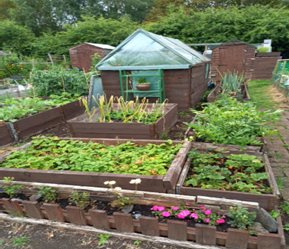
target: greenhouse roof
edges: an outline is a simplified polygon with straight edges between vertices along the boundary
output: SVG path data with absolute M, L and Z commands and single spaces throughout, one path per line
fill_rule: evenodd
M 100 70 L 128 70 L 161 69 L 176 69 L 189 68 L 189 67 L 199 63 L 210 61 L 210 59 L 204 56 L 195 50 L 186 45 L 179 40 L 155 34 L 142 29 L 138 29 L 127 38 L 105 57 L 95 66 Z

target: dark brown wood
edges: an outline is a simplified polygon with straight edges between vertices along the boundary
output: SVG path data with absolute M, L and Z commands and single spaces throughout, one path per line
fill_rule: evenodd
M 76 224 L 79 225 L 86 225 L 87 223 L 84 213 L 83 208 L 72 206 L 67 206 L 66 209 L 67 213 L 70 223 Z
M 17 201 L 10 201 L 10 199 L 3 198 L 2 200 L 4 209 L 8 211 L 9 214 L 13 214 L 19 216 L 23 215 L 23 212 L 21 207 Z
M 43 206 L 47 214 L 49 220 L 60 222 L 65 222 L 65 218 L 63 214 L 62 210 L 58 204 L 56 204 L 44 203 Z
M 215 101 L 217 97 L 218 93 L 219 95 L 220 89 L 220 84 L 216 84 L 216 86 L 214 88 L 207 97 L 207 101 L 210 103 Z
M 100 229 L 104 229 L 106 230 L 110 229 L 109 222 L 107 216 L 106 211 L 102 210 L 96 210 L 90 209 L 89 211 L 89 215 L 90 215 L 93 226 Z
M 282 53 L 278 52 L 267 52 L 265 53 L 256 53 L 256 57 L 276 57 L 280 59 L 281 56 L 279 55 Z
M 0 124 L 0 146 L 6 145 L 10 143 L 14 142 L 14 139 L 9 127 L 7 123 L 3 123 L 5 124 Z
M 196 243 L 208 245 L 216 245 L 216 228 L 215 226 L 211 226 L 207 225 L 196 224 Z
M 68 120 L 76 117 L 84 113 L 85 111 L 85 109 L 81 101 L 79 100 L 77 100 L 70 103 L 61 106 L 60 105 L 61 111 L 65 120 Z
M 42 219 L 44 218 L 43 214 L 40 209 L 39 205 L 37 201 L 22 201 L 22 203 L 24 207 L 26 214 L 30 217 L 38 219 Z
M 35 134 L 44 130 L 60 124 L 63 122 L 62 113 L 61 115 L 61 110 L 58 106 L 49 110 L 21 119 L 17 121 L 13 122 L 14 128 L 16 132 L 19 139 L 22 139 L 23 137 Z
M 123 213 L 115 212 L 113 215 L 115 221 L 116 227 L 117 230 L 121 232 L 134 232 L 134 227 L 132 218 L 131 214 L 127 214 Z
M 281 248 L 281 236 L 278 234 L 270 234 L 258 233 L 258 240 L 257 249 L 277 249 Z
M 159 227 L 158 218 L 150 217 L 140 216 L 139 219 L 141 230 L 142 234 L 152 236 L 159 236 Z
M 167 222 L 168 230 L 168 238 L 176 240 L 187 240 L 187 225 L 185 222 L 179 221 L 168 220 Z
M 249 231 L 235 229 L 229 228 L 228 230 L 226 244 L 226 248 L 231 249 L 246 249 L 247 247 L 249 236 Z

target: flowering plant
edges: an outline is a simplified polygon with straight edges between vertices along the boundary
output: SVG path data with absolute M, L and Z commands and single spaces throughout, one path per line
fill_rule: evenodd
M 112 186 L 116 184 L 116 181 L 105 181 L 104 184 L 109 186 L 112 192 L 115 196 L 117 199 L 111 202 L 110 205 L 110 206 L 121 209 L 127 207 L 131 205 L 136 201 L 137 185 L 141 183 L 141 179 L 137 178 L 139 179 L 134 179 L 130 181 L 130 184 L 135 184 L 135 188 L 134 195 L 131 197 L 127 197 L 123 196 L 123 193 L 121 193 L 122 188 L 120 187 L 114 187 Z
M 225 223 L 225 216 L 221 216 L 204 207 L 200 207 L 199 209 L 195 209 L 189 208 L 189 204 L 185 204 L 187 205 L 174 206 L 167 208 L 163 206 L 153 206 L 151 209 L 153 214 L 161 218 L 175 217 L 181 219 L 187 219 L 187 221 L 193 220 L 197 223 L 206 223 L 210 225 L 219 225 Z

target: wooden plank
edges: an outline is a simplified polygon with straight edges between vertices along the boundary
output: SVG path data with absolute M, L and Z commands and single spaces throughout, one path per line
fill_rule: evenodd
M 14 140 L 14 139 L 9 128 L 8 124 L 5 123 L 0 125 L 0 146 L 6 145 L 13 142 Z
M 109 222 L 107 216 L 106 211 L 102 210 L 96 210 L 90 209 L 89 212 L 93 226 L 99 229 L 103 229 L 108 230 L 110 229 Z
M 281 236 L 276 234 L 272 234 L 258 233 L 258 240 L 257 249 L 279 249 L 281 246 Z
M 17 201 L 10 201 L 10 199 L 2 198 L 2 201 L 4 209 L 8 211 L 8 214 L 13 214 L 18 216 L 22 216 L 23 215 L 23 211 L 22 211 L 21 207 Z
M 196 224 L 196 243 L 208 245 L 216 245 L 216 226 L 212 226 L 206 225 Z
M 65 219 L 62 210 L 58 204 L 44 203 L 43 206 L 47 214 L 49 220 L 60 222 L 65 222 Z
M 83 105 L 80 101 L 81 100 L 77 100 L 70 103 L 60 106 L 61 111 L 65 120 L 68 120 L 76 117 L 84 113 L 85 111 L 85 109 Z
M 226 244 L 226 248 L 231 249 L 247 249 L 247 247 L 249 236 L 249 231 L 235 229 L 229 228 L 228 230 Z
M 22 203 L 25 209 L 26 214 L 31 217 L 34 218 L 38 219 L 42 219 L 44 218 L 43 214 L 40 209 L 39 205 L 37 201 L 22 201 Z
M 66 209 L 67 213 L 70 223 L 76 224 L 79 225 L 86 225 L 87 223 L 84 213 L 83 209 L 79 207 L 71 206 L 67 206 Z
M 187 223 L 181 221 L 177 221 L 169 220 L 167 221 L 168 231 L 168 237 L 169 239 L 180 240 L 187 241 Z
M 117 212 L 116 211 L 113 215 L 115 221 L 116 227 L 117 230 L 121 232 L 134 232 L 134 227 L 132 217 L 130 214 L 121 213 Z
M 142 234 L 150 236 L 159 236 L 159 229 L 158 218 L 153 217 L 149 217 L 141 216 L 140 215 L 139 220 Z

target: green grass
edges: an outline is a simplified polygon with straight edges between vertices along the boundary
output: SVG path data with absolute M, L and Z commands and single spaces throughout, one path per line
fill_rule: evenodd
M 256 103 L 258 109 L 262 109 L 264 108 L 269 109 L 278 108 L 279 104 L 279 102 L 274 101 L 274 100 L 270 94 L 271 90 L 270 91 L 271 84 L 269 80 L 255 80 L 257 81 L 252 81 L 248 82 L 248 89 L 251 100 Z
M 17 238 L 15 237 L 11 238 L 11 241 L 14 247 L 20 247 L 24 245 L 25 244 L 30 242 L 30 237 L 24 236 Z

